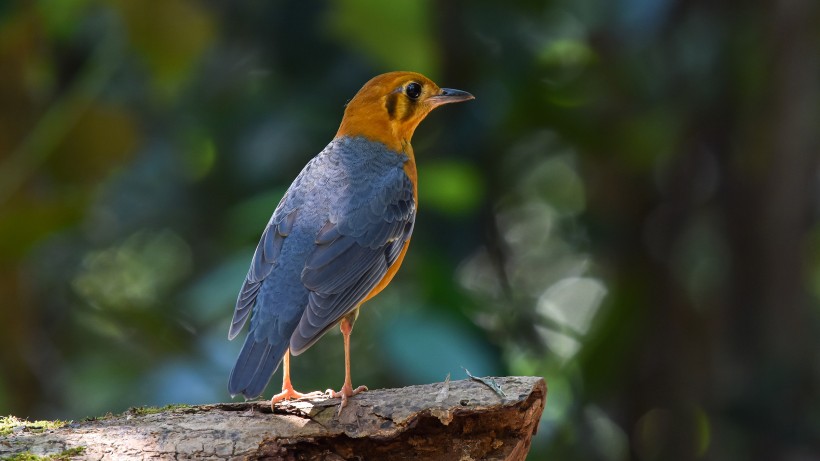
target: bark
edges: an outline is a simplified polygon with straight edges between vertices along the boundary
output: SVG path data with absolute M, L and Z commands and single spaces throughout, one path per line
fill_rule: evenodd
M 52 457 L 73 449 L 82 449 L 82 459 L 256 459 L 279 460 L 525 460 L 546 400 L 546 385 L 541 377 L 504 377 L 494 379 L 505 396 L 482 382 L 466 380 L 364 392 L 354 397 L 337 416 L 339 399 L 318 399 L 294 401 L 281 404 L 272 412 L 268 401 L 211 404 L 170 409 L 154 413 L 136 408 L 117 416 L 75 423 L 39 434 L 20 429 L 0 438 L 0 458 L 25 452 Z

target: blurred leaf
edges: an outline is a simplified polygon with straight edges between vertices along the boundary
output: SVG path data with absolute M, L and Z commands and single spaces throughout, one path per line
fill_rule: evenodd
M 572 156 L 565 155 L 548 158 L 528 168 L 520 173 L 519 185 L 525 197 L 538 197 L 543 199 L 557 211 L 567 215 L 577 215 L 583 211 L 586 203 L 586 196 L 585 185 L 575 168 Z
M 433 77 L 437 73 L 439 56 L 433 39 L 431 5 L 430 0 L 396 0 L 392 1 L 368 0 L 334 0 L 332 10 L 328 17 L 332 31 L 340 39 L 362 50 L 379 63 L 379 67 L 390 70 L 403 70 L 421 72 Z
M 217 154 L 216 145 L 213 138 L 203 133 L 193 133 L 188 136 L 185 150 L 183 153 L 183 163 L 186 175 L 192 180 L 199 180 L 206 176 L 212 169 L 216 162 Z
M 584 41 L 573 39 L 560 39 L 549 42 L 543 49 L 541 53 L 540 58 L 544 64 L 558 68 L 573 68 L 586 66 L 594 60 L 595 54 L 591 48 Z
M 162 96 L 171 97 L 178 91 L 215 37 L 216 27 L 211 12 L 205 9 L 202 3 L 189 0 L 110 0 L 119 8 L 131 42 L 146 64 L 151 72 L 154 84 Z
M 588 69 L 596 60 L 596 56 L 592 48 L 582 40 L 565 38 L 548 42 L 541 52 L 539 59 L 545 71 L 545 75 L 542 80 L 545 87 L 548 101 L 553 105 L 566 108 L 578 106 L 589 103 L 594 95 L 590 90 L 589 85 L 581 78 Z
M 5 205 L 0 210 L 0 262 L 6 262 L 18 260 L 30 251 L 34 245 L 49 235 L 79 221 L 83 214 L 86 201 L 84 194 L 65 194 L 53 200 L 42 200 L 34 201 L 27 199 L 21 199 Z
M 444 213 L 456 215 L 463 215 L 474 211 L 484 198 L 484 186 L 480 172 L 471 163 L 455 161 L 440 161 L 438 162 L 425 162 L 418 165 L 419 175 L 419 194 L 420 208 L 428 206 Z
M 112 169 L 123 164 L 132 157 L 139 141 L 139 132 L 131 114 L 121 107 L 91 103 L 81 115 L 74 126 L 64 137 L 49 160 L 49 166 L 54 176 L 64 182 L 91 184 L 97 184 L 110 173 Z
M 83 262 L 82 272 L 74 279 L 73 286 L 91 305 L 100 309 L 125 310 L 149 308 L 167 296 L 171 288 L 186 276 L 191 267 L 191 253 L 187 243 L 174 233 L 167 230 L 158 233 L 140 232 L 132 235 L 121 244 L 102 250 L 90 253 Z
M 77 31 L 78 25 L 82 20 L 88 6 L 97 0 L 64 0 L 60 1 L 46 0 L 37 0 L 37 4 L 38 12 L 44 20 L 46 26 L 50 33 L 56 37 L 61 39 L 65 39 Z
M 536 308 L 537 313 L 552 320 L 551 324 L 561 325 L 571 331 L 573 335 L 583 335 L 587 333 L 597 311 L 606 294 L 606 288 L 602 281 L 591 277 L 567 277 L 555 283 L 546 289 L 538 301 Z
M 621 146 L 625 161 L 628 166 L 638 171 L 646 172 L 652 170 L 653 166 L 664 161 L 673 154 L 672 147 L 677 145 L 678 133 L 680 129 L 679 122 L 676 115 L 667 107 L 621 119 L 617 130 L 618 136 L 617 145 Z

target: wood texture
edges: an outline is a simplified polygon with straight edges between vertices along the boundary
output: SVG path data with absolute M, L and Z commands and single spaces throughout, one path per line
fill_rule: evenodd
M 19 430 L 0 438 L 0 458 L 25 452 L 41 455 L 55 455 L 72 448 L 83 447 L 83 453 L 76 459 L 257 459 L 280 460 L 525 460 L 546 400 L 546 385 L 541 377 L 504 377 L 493 379 L 504 393 L 504 397 L 481 382 L 469 380 L 369 391 L 355 396 L 337 416 L 339 399 L 320 399 L 293 401 L 278 405 L 272 414 L 268 401 L 213 404 L 180 408 L 146 414 L 136 409 L 114 417 L 74 423 L 40 434 Z

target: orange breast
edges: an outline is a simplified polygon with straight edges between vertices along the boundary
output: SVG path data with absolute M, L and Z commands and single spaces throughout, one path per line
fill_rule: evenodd
M 390 282 L 397 272 L 402 263 L 410 243 L 409 238 L 395 262 L 388 270 L 382 279 L 367 296 L 362 302 L 363 303 L 371 299 L 383 290 Z
M 401 265 L 410 243 L 410 239 L 408 239 L 395 262 L 388 270 L 382 279 L 366 297 L 362 302 L 362 304 L 375 296 L 383 290 L 391 281 L 397 272 Z M 404 170 L 413 184 L 413 191 L 414 201 L 416 205 L 416 211 L 418 208 L 418 195 L 417 172 L 413 150 L 409 143 L 405 145 L 404 153 L 408 156 L 408 160 L 404 165 Z

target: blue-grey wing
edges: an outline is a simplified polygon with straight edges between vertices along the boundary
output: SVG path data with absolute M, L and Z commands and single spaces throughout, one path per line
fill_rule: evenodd
M 316 246 L 308 258 L 301 277 L 302 282 L 309 291 L 308 305 L 291 339 L 290 346 L 292 353 L 299 354 L 313 344 L 322 334 L 359 305 L 384 277 L 388 270 L 396 261 L 412 233 L 416 212 L 412 183 L 402 169 L 396 169 L 384 178 L 380 178 L 366 190 L 351 191 L 351 198 L 347 205 L 334 212 L 316 237 Z
M 285 213 L 280 203 L 264 231 L 255 251 L 248 273 L 238 296 L 229 332 L 229 339 L 235 338 L 242 329 L 252 310 L 263 282 L 270 274 L 280 254 L 284 240 L 290 232 L 296 219 L 297 211 L 295 210 Z

